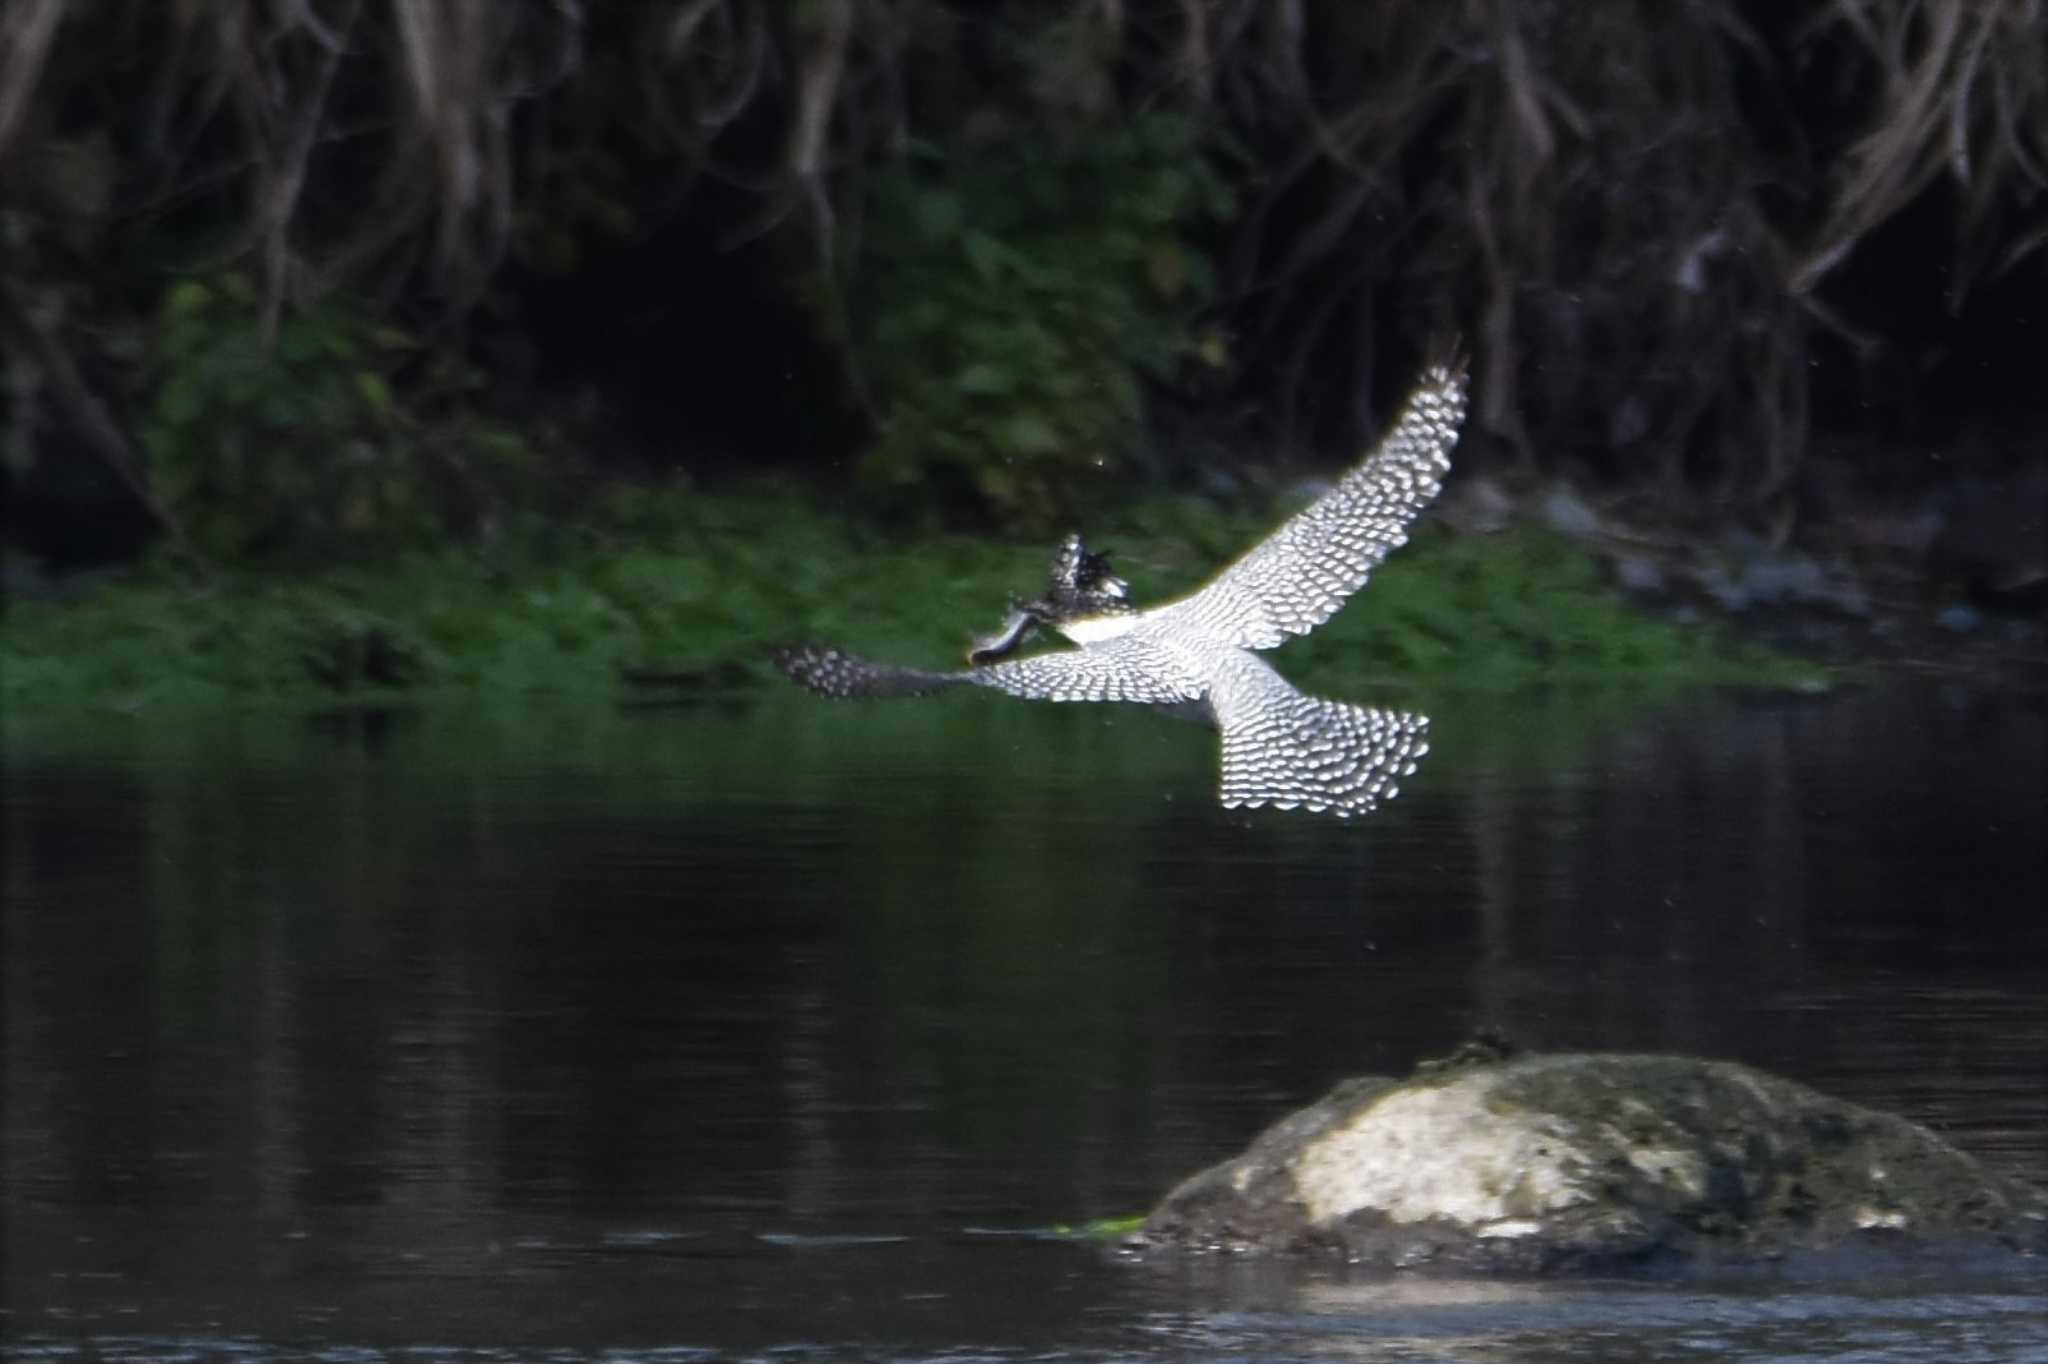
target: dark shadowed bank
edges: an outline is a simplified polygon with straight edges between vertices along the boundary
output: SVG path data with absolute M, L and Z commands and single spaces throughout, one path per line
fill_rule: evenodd
M 1562 530 L 1634 541 L 1599 551 L 1624 586 L 1677 611 L 1695 591 L 1730 611 L 1790 599 L 1870 627 L 1899 611 L 1968 641 L 2041 615 L 2048 410 L 2048 12 L 2027 0 L 1873 0 L 1596 6 L 1476 0 L 973 4 L 934 0 L 663 0 L 643 5 L 172 5 L 19 0 L 0 13 L 0 322 L 8 584 L 19 596 L 65 595 L 68 577 L 152 558 L 167 620 L 234 603 L 225 631 L 262 630 L 266 592 L 301 593 L 310 570 L 404 581 L 407 596 L 462 595 L 465 582 L 655 575 L 646 556 L 699 551 L 618 529 L 726 480 L 770 474 L 810 487 L 845 525 L 798 533 L 868 549 L 882 532 L 1044 533 L 1127 518 L 1133 498 L 1195 495 L 1236 511 L 1352 454 L 1380 426 L 1431 343 L 1455 332 L 1473 355 L 1474 405 L 1460 476 Z M 356 626 L 346 588 L 319 669 L 395 681 L 443 648 L 429 627 Z M 604 634 L 637 593 L 598 587 L 582 630 Z M 779 561 L 761 576 L 770 594 L 803 572 Z M 748 577 L 721 564 L 706 581 L 747 590 Z M 712 498 L 690 517 L 733 520 Z

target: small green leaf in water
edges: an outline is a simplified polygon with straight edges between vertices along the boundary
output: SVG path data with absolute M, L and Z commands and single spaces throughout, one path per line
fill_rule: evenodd
M 1120 1240 L 1140 1230 L 1147 1219 L 1143 1214 L 1116 1218 L 1098 1218 L 1077 1225 L 1067 1224 L 1057 1224 L 1053 1229 L 1056 1234 L 1085 1240 L 1104 1241 Z

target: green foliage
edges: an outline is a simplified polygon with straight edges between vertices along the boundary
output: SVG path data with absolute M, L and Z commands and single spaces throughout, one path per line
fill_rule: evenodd
M 866 237 L 847 297 L 848 339 L 877 417 L 877 436 L 861 467 L 864 481 L 887 501 L 980 509 L 1036 519 L 1058 513 L 1087 475 L 1129 468 L 1140 444 L 1144 380 L 1167 380 L 1195 347 L 1194 320 L 1215 291 L 1209 262 L 1192 235 L 1229 212 L 1230 198 L 1180 119 L 1156 114 L 1064 149 L 1033 141 L 972 151 L 924 149 L 873 183 L 866 199 Z
M 1377 571 L 1362 609 L 1347 611 L 1287 651 L 1304 678 L 1356 678 L 1363 672 L 1389 678 L 1444 677 L 1466 687 L 1501 688 L 1555 684 L 1586 686 L 1651 683 L 1747 682 L 1802 686 L 1815 682 L 1818 671 L 1793 660 L 1733 644 L 1708 627 L 1681 628 L 1629 607 L 1602 583 L 1597 566 L 1584 550 L 1564 539 L 1532 531 L 1501 537 L 1453 537 L 1424 529 L 1415 543 Z
M 938 536 L 903 544 L 880 538 L 776 488 L 705 499 L 685 487 L 641 489 L 543 554 L 441 552 L 193 591 L 160 580 L 118 583 L 76 602 L 15 601 L 0 649 L 0 704 L 31 709 L 95 705 L 132 709 L 206 699 L 302 704 L 346 697 L 549 693 L 615 699 L 625 674 L 653 675 L 694 688 L 779 684 L 765 658 L 768 644 L 806 637 L 838 641 L 875 656 L 931 666 L 957 665 L 968 634 L 993 628 L 1009 595 L 1039 586 L 1050 546 Z M 1583 553 L 1564 541 L 1518 536 L 1466 540 L 1431 534 L 1390 560 L 1355 605 L 1274 657 L 1287 676 L 1314 690 L 1363 699 L 1382 684 L 1491 689 L 1550 683 L 1811 682 L 1814 670 L 1757 652 L 1734 651 L 1708 631 L 1652 620 L 1614 600 Z M 1268 526 L 1264 518 L 1221 515 L 1205 503 L 1178 500 L 1139 508 L 1131 532 L 1101 537 L 1143 601 L 1183 590 Z
M 205 553 L 222 562 L 338 559 L 426 545 L 489 526 L 508 506 L 530 499 L 540 468 L 526 440 L 467 413 L 463 393 L 482 381 L 451 358 L 427 352 L 413 337 L 333 302 L 282 315 L 267 339 L 253 286 L 238 275 L 210 281 L 182 280 L 165 294 L 157 324 L 153 384 L 141 432 L 155 489 Z
M 1718 499 L 1774 505 L 1813 460 L 1869 473 L 1847 443 L 1807 439 L 1915 419 L 1883 477 L 1922 487 L 1956 467 L 1918 453 L 1994 394 L 2030 396 L 2034 343 L 1958 345 L 1954 318 L 1971 303 L 2029 318 L 2042 260 L 2041 168 L 2048 163 L 2048 12 L 2035 0 L 1906 0 L 1893 4 L 1504 5 L 1308 0 L 1294 5 L 882 3 L 401 6 L 269 5 L 253 39 L 249 5 L 78 0 L 8 8 L 50 20 L 6 50 L 10 109 L 0 227 L 5 405 L 0 466 L 76 487 L 71 430 L 118 428 L 161 270 L 226 250 L 457 325 L 472 306 L 515 320 L 542 279 L 612 275 L 623 251 L 700 251 L 769 234 L 777 250 L 718 262 L 774 280 L 792 254 L 845 251 L 829 316 L 878 427 L 866 477 L 901 500 L 1050 515 L 1093 471 L 1133 461 L 1145 383 L 1184 362 L 1192 319 L 1219 296 L 1262 359 L 1236 396 L 1291 426 L 1348 402 L 1396 328 L 1420 336 L 1462 320 L 1485 383 L 1484 426 L 1535 462 L 1592 463 L 1683 505 L 1704 488 Z M 421 394 L 461 387 L 345 309 L 330 306 L 263 328 L 247 289 L 230 279 L 181 284 L 164 310 L 146 412 L 155 472 L 216 554 L 342 553 L 490 520 L 520 446 L 423 411 Z M 98 457 L 127 497 L 125 443 L 100 439 Z

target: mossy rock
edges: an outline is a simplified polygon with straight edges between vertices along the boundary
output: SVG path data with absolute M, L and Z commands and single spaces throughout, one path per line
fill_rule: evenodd
M 1329 1252 L 1361 1264 L 1522 1272 L 1597 1271 L 1671 1263 L 1725 1263 L 1835 1252 L 2048 1254 L 2048 1196 L 1997 1174 L 1907 1119 L 1835 1100 L 1802 1085 L 1736 1064 L 1676 1056 L 1554 1053 L 1423 1070 L 1406 1081 L 1370 1076 L 1343 1082 L 1322 1100 L 1275 1123 L 1241 1155 L 1190 1178 L 1166 1197 L 1133 1240 L 1135 1246 L 1284 1253 Z

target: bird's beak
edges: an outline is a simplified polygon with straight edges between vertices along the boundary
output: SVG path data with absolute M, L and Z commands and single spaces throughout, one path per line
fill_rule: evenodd
M 1037 623 L 1037 617 L 1030 611 L 1013 605 L 1002 626 L 991 634 L 972 637 L 967 655 L 968 664 L 978 666 L 998 660 L 1013 652 Z

